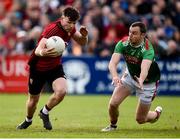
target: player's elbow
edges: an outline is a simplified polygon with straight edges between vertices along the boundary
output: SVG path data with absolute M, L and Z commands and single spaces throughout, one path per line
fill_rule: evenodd
M 36 56 L 39 56 L 39 52 L 37 48 L 36 48 L 34 53 L 35 53 Z
M 108 68 L 110 71 L 111 67 L 110 63 L 109 62 Z
M 111 60 L 108 66 L 109 71 L 111 71 L 112 67 L 113 69 L 113 64 Z
M 38 52 L 36 48 L 34 53 L 36 54 L 34 55 L 38 55 Z

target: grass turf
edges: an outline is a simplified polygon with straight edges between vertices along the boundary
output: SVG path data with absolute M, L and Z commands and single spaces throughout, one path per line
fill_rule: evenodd
M 163 108 L 163 113 L 160 119 L 157 123 L 151 124 L 147 123 L 142 125 L 137 124 L 135 120 L 135 111 L 137 102 L 137 98 L 135 96 L 131 96 L 125 100 L 123 104 L 119 107 L 120 113 L 118 124 L 118 130 L 113 132 L 105 133 L 101 132 L 100 130 L 109 124 L 108 119 L 108 113 L 107 109 L 110 96 L 96 95 L 98 96 L 84 95 L 80 96 L 72 95 L 67 95 L 62 103 L 56 107 L 50 112 L 50 116 L 54 130 L 48 131 L 42 128 L 42 122 L 38 116 L 38 112 L 48 99 L 49 94 L 42 94 L 36 112 L 34 116 L 33 123 L 28 129 L 24 130 L 16 130 L 17 125 L 24 120 L 25 116 L 25 106 L 27 95 L 19 94 L 0 94 L 0 138 L 156 138 L 167 138 L 180 137 L 180 102 L 179 104 L 180 97 L 161 96 L 156 98 L 152 104 L 152 109 L 154 109 L 157 105 L 161 105 Z

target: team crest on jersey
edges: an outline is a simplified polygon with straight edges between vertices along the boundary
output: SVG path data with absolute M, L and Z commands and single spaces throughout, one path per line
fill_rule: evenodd
M 143 53 L 145 50 L 144 46 L 142 46 L 141 52 Z

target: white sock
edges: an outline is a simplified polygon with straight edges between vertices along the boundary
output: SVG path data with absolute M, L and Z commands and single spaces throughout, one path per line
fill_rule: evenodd
M 32 122 L 32 119 L 30 119 L 26 117 L 25 120 L 28 122 Z
M 49 112 L 46 108 L 45 105 L 42 110 L 43 113 L 47 115 L 49 114 Z

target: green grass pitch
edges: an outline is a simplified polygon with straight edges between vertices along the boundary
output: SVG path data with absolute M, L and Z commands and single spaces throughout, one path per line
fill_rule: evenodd
M 162 138 L 166 137 L 167 138 L 180 138 L 180 97 L 176 97 L 162 96 L 157 97 L 152 104 L 152 109 L 154 109 L 157 105 L 161 105 L 163 107 L 163 111 L 162 115 L 160 119 L 157 123 L 152 124 L 146 123 L 148 124 L 138 125 L 135 120 L 135 111 L 137 102 L 137 98 L 135 96 L 131 96 L 125 100 L 123 104 L 119 107 L 120 113 L 118 124 L 118 130 L 113 132 L 103 133 L 100 130 L 109 124 L 108 119 L 108 113 L 107 109 L 110 96 L 108 95 L 105 96 L 101 95 L 83 95 L 79 96 L 75 95 L 67 95 L 62 103 L 56 107 L 50 112 L 50 116 L 53 126 L 53 130 L 49 131 L 43 129 L 41 120 L 39 119 L 38 114 L 40 108 L 44 105 L 47 100 L 49 96 L 48 94 L 42 94 L 36 112 L 34 116 L 33 123 L 28 129 L 24 130 L 16 130 L 17 125 L 24 120 L 25 116 L 25 106 L 27 95 L 13 94 L 9 95 L 5 94 L 0 94 L 0 138 Z

